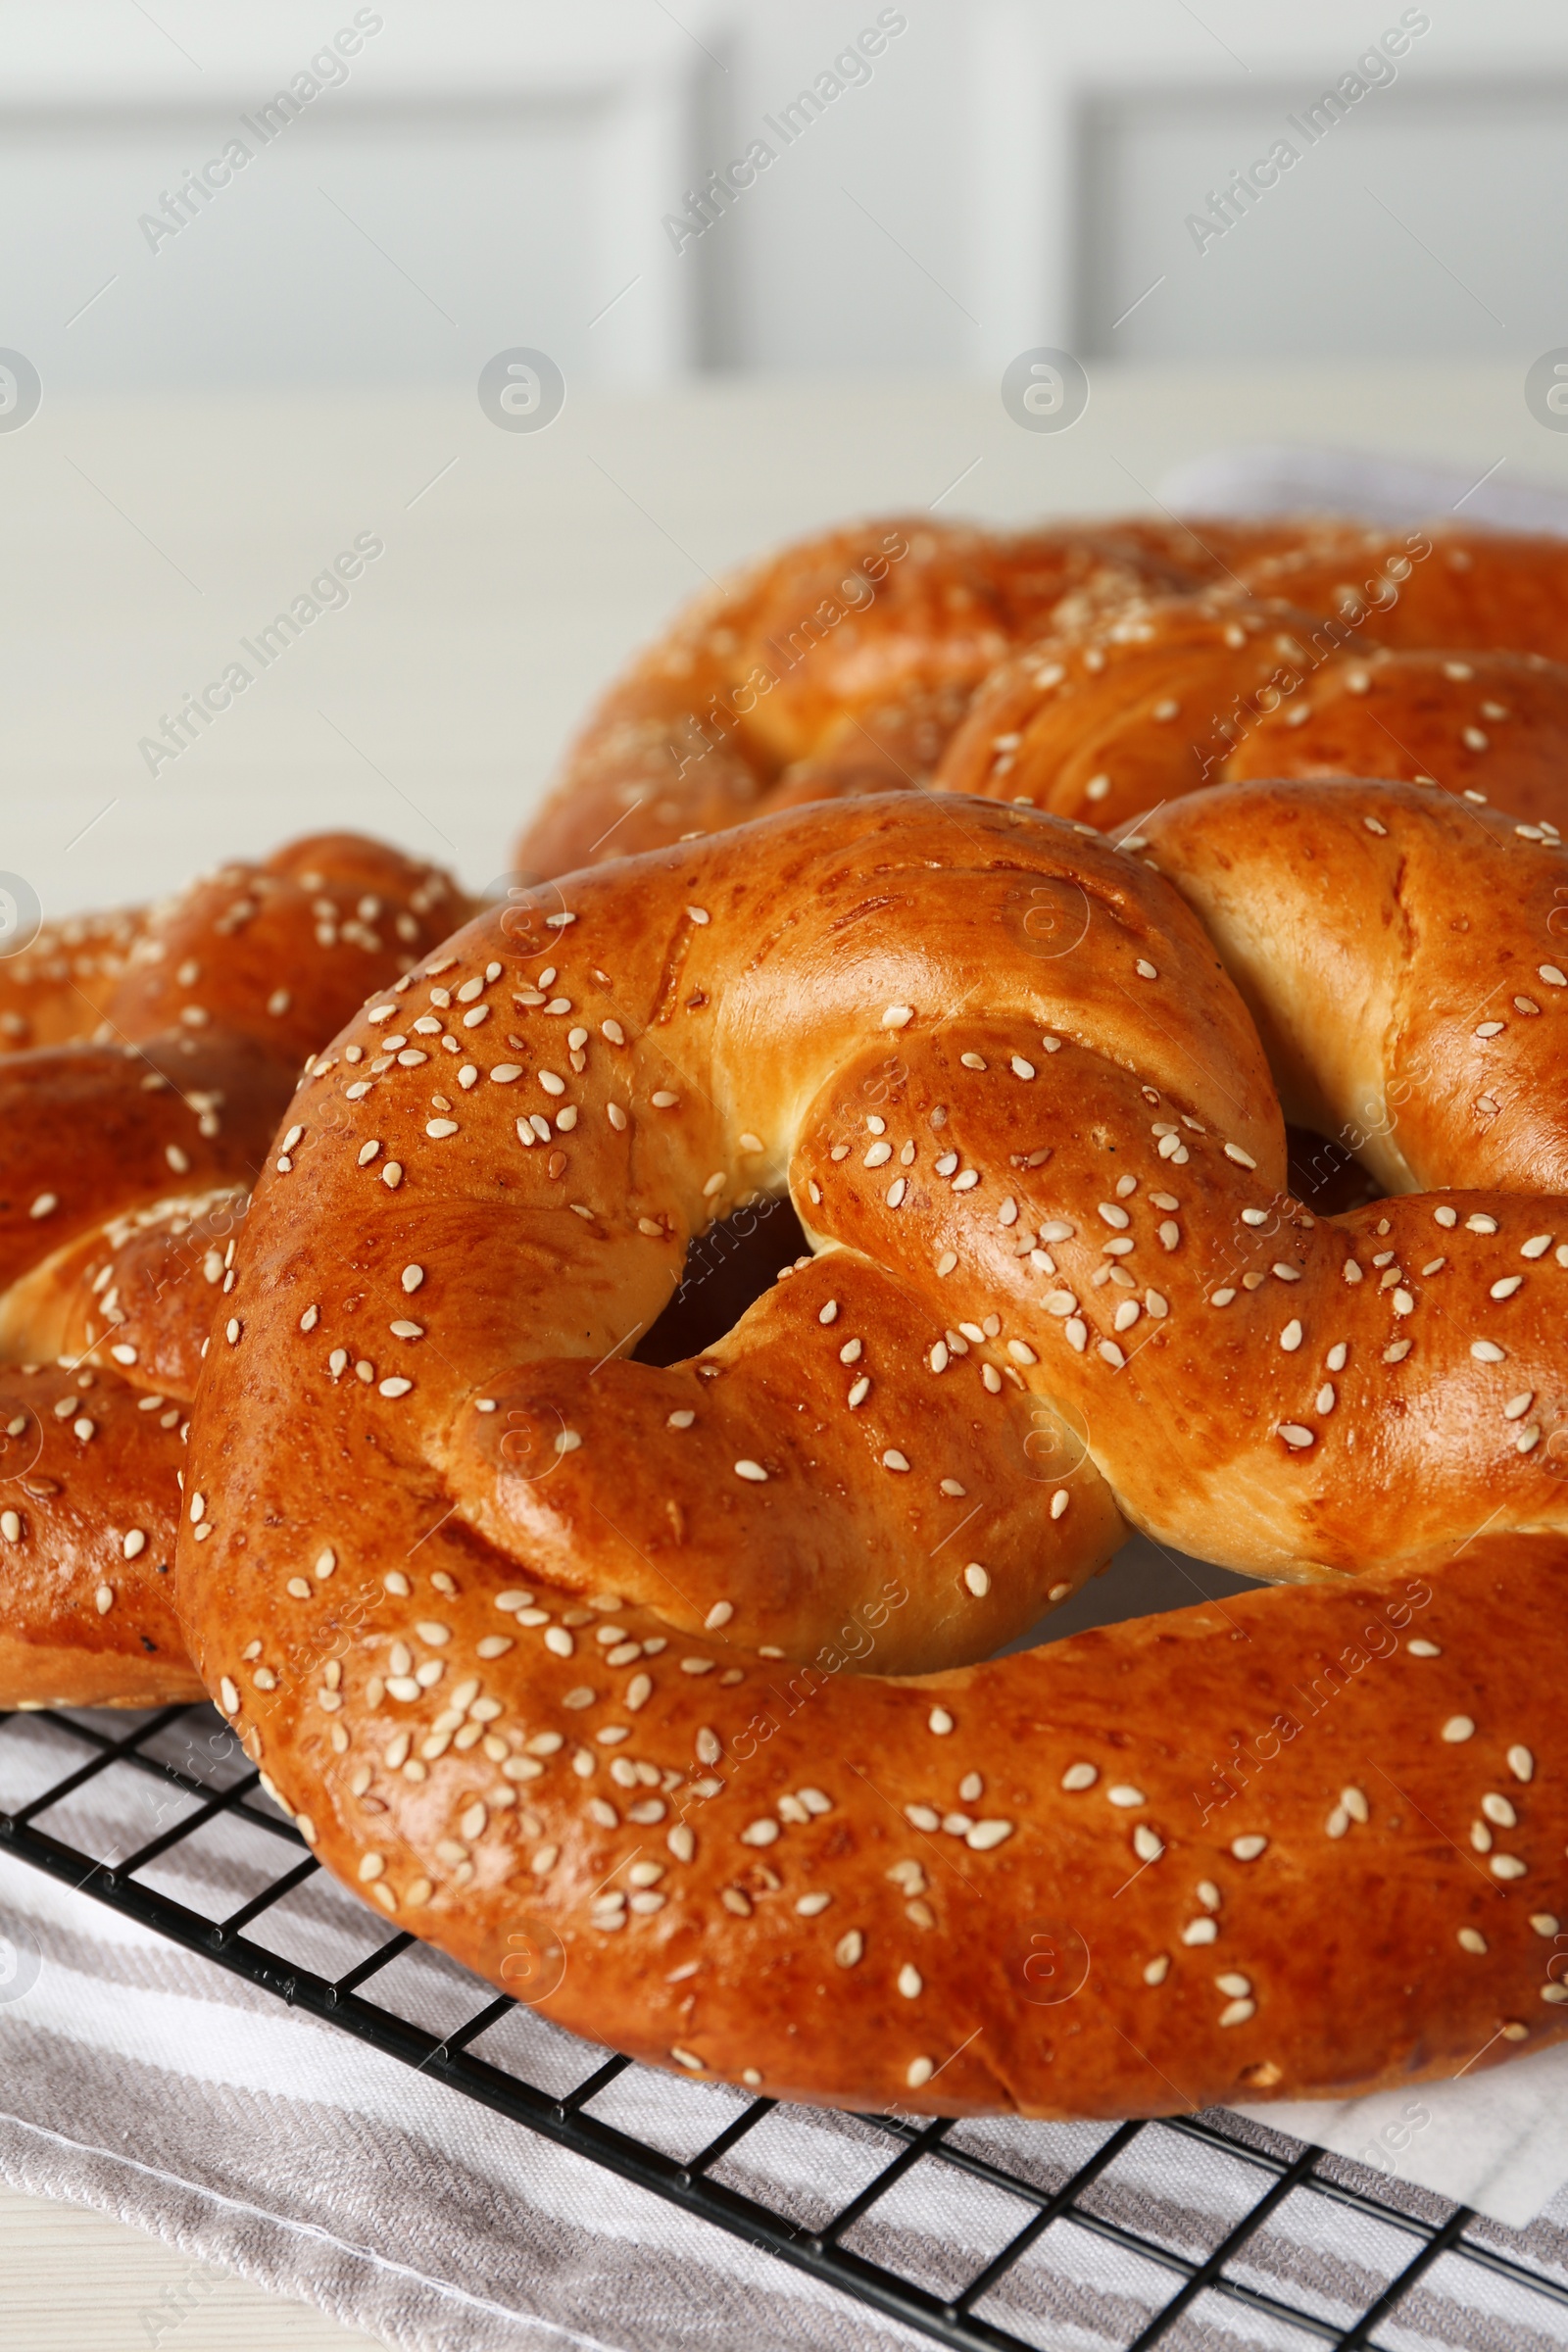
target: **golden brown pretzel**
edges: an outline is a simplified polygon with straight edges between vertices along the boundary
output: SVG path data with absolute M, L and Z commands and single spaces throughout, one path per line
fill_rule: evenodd
M 1238 522 L 1126 517 L 1008 537 L 905 519 L 833 533 L 782 551 L 699 602 L 608 692 L 515 853 L 523 875 L 546 876 L 815 800 L 928 783 L 1018 799 L 1107 826 L 1222 776 L 1361 774 L 1435 781 L 1564 824 L 1561 753 L 1568 728 L 1568 678 L 1538 663 L 1568 658 L 1568 542 L 1494 531 L 1384 531 L 1318 515 Z M 1097 680 L 1068 675 L 1073 708 L 1054 708 L 1054 675 L 1118 644 L 1120 667 Z M 1189 621 L 1171 600 L 1197 594 L 1203 610 Z M 1364 674 L 1372 680 L 1364 708 L 1345 704 Z M 1174 727 L 1152 717 L 1167 709 L 1189 714 Z
M 936 766 L 935 787 L 1016 801 L 1111 830 L 1148 809 L 1206 785 L 1250 778 L 1341 775 L 1431 781 L 1481 806 L 1490 801 L 1554 831 L 1568 824 L 1568 669 L 1536 654 L 1396 650 L 1369 643 L 1343 621 L 1323 618 L 1276 600 L 1212 594 L 1138 601 L 1059 630 L 1005 659 L 978 691 Z
M 699 599 L 607 694 L 568 754 L 562 777 L 517 847 L 518 869 L 543 877 L 716 830 L 799 802 L 893 788 L 926 778 L 975 686 L 1010 647 L 1041 632 L 1059 610 L 1074 613 L 1143 589 L 1187 586 L 1219 570 L 1196 546 L 1186 561 L 1118 537 L 1114 526 L 1065 526 L 1010 535 L 904 515 L 839 528 L 760 561 Z
M 1235 842 L 1277 927 L 1311 920 L 1322 893 L 1301 846 L 1320 839 L 1360 942 L 1361 1025 L 1334 1006 L 1326 1096 L 1392 1050 L 1376 1012 L 1421 1022 L 1413 1049 L 1441 1091 L 1478 1071 L 1507 1111 L 1481 1139 L 1441 1100 L 1403 1115 L 1399 1166 L 1427 1184 L 1474 1175 L 1520 1190 L 1393 1200 L 1327 1221 L 1286 1196 L 1281 1114 L 1255 1035 L 1205 933 L 1148 859 L 1032 811 L 906 794 L 806 809 L 562 884 L 553 913 L 484 916 L 352 1026 L 296 1097 L 297 1150 L 259 1185 L 232 1298 L 236 1341 L 209 1359 L 192 1434 L 178 1596 L 203 1675 L 318 1853 L 396 1921 L 501 1983 L 513 1949 L 531 1947 L 548 2015 L 649 2059 L 788 2096 L 946 2112 L 1139 2113 L 1261 2092 L 1316 2095 L 1486 2063 L 1568 2026 L 1546 1969 L 1568 1894 L 1560 1681 L 1568 1496 L 1546 1472 L 1565 1406 L 1563 1117 L 1552 1075 L 1568 982 L 1538 975 L 1565 855 L 1413 786 L 1306 785 L 1208 796 L 1187 832 Z M 741 1196 L 788 1188 L 815 1250 L 697 1361 L 660 1370 L 622 1358 L 677 1280 L 687 1241 Z M 1168 1543 L 1301 1588 L 1079 1636 L 1044 1653 L 971 1665 L 1106 1556 L 1129 1520 Z M 467 1004 L 471 1086 L 441 1086 L 397 1044 Z M 1505 1073 L 1466 996 L 1480 973 L 1542 1004 L 1508 1030 Z M 1035 2006 L 1046 1952 L 1073 1976 L 1071 2006 Z M 1449 928 L 1457 846 L 1471 933 Z
M 394 977 L 470 909 L 445 877 L 371 840 L 335 834 L 295 843 L 263 864 L 231 864 L 129 923 L 123 964 L 111 987 L 90 988 L 104 973 L 39 978 L 54 994 L 37 1026 L 95 1031 L 0 1061 L 0 1705 L 149 1704 L 201 1695 L 174 1619 L 171 1587 L 186 1417 L 249 1193 L 304 1059 L 372 988 Z M 102 941 L 108 927 L 87 921 L 82 934 Z

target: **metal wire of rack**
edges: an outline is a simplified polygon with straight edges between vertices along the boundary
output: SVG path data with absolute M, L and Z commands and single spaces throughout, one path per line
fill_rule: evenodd
M 262 1924 L 313 1880 L 331 1884 L 241 1759 L 229 1775 L 192 1772 L 170 1755 L 170 1733 L 222 1726 L 207 1707 L 173 1707 L 125 1719 L 62 1712 L 0 1717 L 74 1743 L 63 1771 L 0 1817 L 0 1847 L 300 2009 L 941 2343 L 972 2352 L 1036 2352 L 1052 2338 L 1020 2333 L 984 2310 L 1053 2226 L 1065 2222 L 1136 2259 L 1161 2283 L 1152 2315 L 1124 2338 L 1125 2352 L 1235 2338 L 1199 2315 L 1215 2300 L 1293 2344 L 1373 2349 L 1411 2340 L 1410 2295 L 1447 2258 L 1516 2297 L 1532 2343 L 1568 2343 L 1568 2264 L 1530 2258 L 1514 2234 L 1461 2207 L 1398 2189 L 1368 2170 L 1220 2112 L 1109 2127 L 1088 2156 L 1062 2166 L 1024 2164 L 979 2142 L 963 2124 L 879 2115 L 858 2118 L 881 2156 L 864 2184 L 831 2212 L 806 2220 L 719 2177 L 776 2106 L 766 2098 L 744 2099 L 722 2128 L 690 2153 L 670 2154 L 589 2110 L 614 2082 L 642 2072 L 632 2061 L 557 2034 L 580 2062 L 580 2080 L 554 2091 L 473 2048 L 519 2006 L 470 1977 L 471 2014 L 439 2034 L 365 1993 L 417 1940 L 405 1933 L 385 1934 L 364 1906 L 353 1906 L 372 1948 L 336 1976 L 310 1970 L 260 1940 Z M 1016 2227 L 969 2278 L 939 2290 L 846 2241 L 915 2172 L 935 2167 L 1002 2195 L 1019 2210 Z M 1302 2195 L 1396 2234 L 1383 2284 L 1348 2316 L 1269 2290 L 1255 2253 L 1271 2220 Z M 1096 2188 L 1150 2132 L 1167 2132 L 1247 2174 L 1247 2195 L 1212 2244 L 1187 2248 L 1095 2200 Z M 241 1822 L 272 1841 L 279 1866 L 239 1905 L 214 1919 L 150 1883 L 148 1874 L 216 1822 Z M 117 1767 L 154 1778 L 184 1810 L 126 1854 L 96 1855 L 41 1825 Z M 1436 2341 L 1482 2341 L 1442 2328 Z M 0 1755 L 0 1808 L 8 1802 Z

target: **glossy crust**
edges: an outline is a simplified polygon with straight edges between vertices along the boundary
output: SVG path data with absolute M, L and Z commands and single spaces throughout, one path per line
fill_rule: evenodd
M 1202 786 L 1255 777 L 1357 776 L 1427 782 L 1556 829 L 1568 823 L 1568 669 L 1534 654 L 1395 650 L 1371 644 L 1348 624 L 1278 602 L 1226 595 L 1140 601 L 1041 640 L 1001 663 L 972 702 L 937 764 L 936 787 L 1020 802 L 1109 830 Z
M 1213 572 L 1207 558 L 1183 564 L 1107 527 L 1068 526 L 1009 535 L 903 515 L 837 529 L 764 559 L 702 596 L 609 692 L 568 754 L 562 778 L 516 847 L 518 875 L 529 881 L 714 831 L 804 801 L 889 790 L 925 780 L 976 686 L 1008 649 L 1043 632 L 1057 613 L 1078 614 L 1144 590 L 1191 585 Z
M 291 845 L 263 865 L 231 865 L 136 920 L 116 983 L 87 1007 L 97 1037 L 33 1048 L 0 1062 L 0 1705 L 153 1704 L 202 1695 L 173 1618 L 170 1592 L 186 1415 L 250 1191 L 305 1057 L 372 988 L 397 975 L 469 909 L 445 877 L 359 836 L 329 835 Z
M 1497 650 L 1539 654 L 1554 662 L 1568 661 L 1568 539 L 1446 526 L 1414 531 L 1373 530 L 1346 521 L 1307 518 L 1298 544 L 1237 555 L 1233 567 L 1237 579 L 1258 595 L 1284 597 L 1307 610 L 1343 618 L 1368 638 L 1391 647 Z
M 1286 1195 L 1283 1123 L 1254 1031 L 1198 921 L 1149 861 L 1035 812 L 899 794 L 806 810 L 562 885 L 556 923 L 485 916 L 347 1031 L 296 1098 L 297 1149 L 261 1182 L 237 1262 L 234 1344 L 209 1357 L 192 1434 L 178 1602 L 205 1678 L 317 1852 L 389 1916 L 572 2028 L 666 2066 L 847 2107 L 1107 2115 L 1354 2090 L 1491 2062 L 1568 2024 L 1547 1969 L 1568 1896 L 1559 1693 L 1568 1510 L 1546 1435 L 1563 1420 L 1565 1267 L 1534 1246 L 1562 1203 L 1522 1191 L 1388 1200 L 1328 1221 Z M 1461 1001 L 1474 948 L 1410 912 L 1445 858 L 1453 806 L 1413 788 L 1285 786 L 1235 834 L 1282 934 L 1321 905 L 1298 853 L 1321 833 L 1345 868 L 1369 1000 L 1435 1004 L 1423 1040 L 1448 1081 L 1493 1070 Z M 739 1198 L 786 1185 L 815 1250 L 698 1361 L 658 1369 L 622 1359 L 677 1280 L 687 1242 Z M 1038 1654 L 972 1664 L 1101 1560 L 1126 1523 L 1297 1588 L 1083 1635 Z M 1478 818 L 1472 888 L 1499 979 L 1518 986 L 1568 858 Z M 471 1087 L 400 1058 L 419 1020 L 456 1024 L 463 1005 Z M 1434 1114 L 1423 1181 L 1464 1181 L 1502 1164 Z M 1213 794 L 1191 823 L 1224 841 L 1244 796 Z M 1509 1184 L 1557 1180 L 1523 1127 Z
M 91 1035 L 102 1019 L 132 950 L 146 926 L 147 908 L 131 908 L 103 913 L 89 913 L 43 925 L 24 946 L 0 939 L 0 1055 Z

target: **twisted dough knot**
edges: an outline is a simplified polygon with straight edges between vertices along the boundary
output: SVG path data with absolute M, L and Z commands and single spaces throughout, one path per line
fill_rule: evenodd
M 57 926 L 61 949 L 100 943 L 88 975 L 51 955 L 16 987 L 29 1025 L 66 1040 L 0 1058 L 0 1558 L 8 1603 L 0 1636 L 0 1704 L 153 1704 L 204 1694 L 184 1652 L 170 1592 L 186 1417 L 255 1178 L 306 1056 L 373 987 L 395 978 L 469 910 L 445 876 L 360 836 L 328 835 L 295 843 L 262 865 L 229 864 L 167 904 L 126 917 Z
M 554 901 L 482 918 L 351 1027 L 296 1098 L 297 1149 L 259 1188 L 233 1296 L 243 1339 L 210 1360 L 192 1437 L 179 1598 L 203 1673 L 311 1844 L 388 1915 L 502 1984 L 517 1941 L 562 1959 L 537 1992 L 552 2018 L 658 2062 L 824 2102 L 1133 2114 L 1238 2095 L 1324 2093 L 1440 2072 L 1561 2029 L 1549 1959 L 1568 1824 L 1554 1726 L 1564 1506 L 1546 1436 L 1563 1418 L 1560 1113 L 1545 1079 L 1568 981 L 1544 974 L 1562 854 L 1413 786 L 1236 787 L 1167 811 L 1158 850 L 1201 906 L 1316 1107 L 1389 1097 L 1388 1179 L 1552 1187 L 1394 1200 L 1317 1219 L 1285 1192 L 1282 1113 L 1254 1029 L 1200 922 L 1146 858 L 1034 812 L 910 795 L 844 802 L 564 883 Z M 676 1283 L 689 1239 L 740 1200 L 788 1188 L 814 1251 L 700 1358 L 661 1370 L 623 1358 Z M 1080 1636 L 1034 1654 L 977 1663 L 1104 1561 L 1128 1528 L 1295 1587 Z M 447 1094 L 393 1047 L 466 1004 L 473 1085 Z M 1495 1034 L 1475 1013 L 1488 990 L 1532 1000 Z M 371 1145 L 406 1168 L 395 1195 L 376 1184 Z M 378 1075 L 343 1088 L 355 1045 Z
M 1495 802 L 1553 836 L 1568 819 L 1568 668 L 1536 653 L 1388 649 L 1334 615 L 1324 618 L 1280 601 L 1233 594 L 1136 601 L 1042 639 L 999 665 L 980 689 L 936 765 L 937 788 L 1027 804 L 1110 830 L 1202 785 L 1269 778 L 1352 776 L 1436 784 L 1479 807 Z
M 1262 776 L 1355 775 L 1430 781 L 1533 819 L 1568 824 L 1562 773 L 1568 742 L 1568 549 L 1561 540 L 1451 529 L 1391 533 L 1311 516 L 1156 525 L 1138 517 L 1010 536 L 904 520 L 859 526 L 787 549 L 696 602 L 610 691 L 567 758 L 562 779 L 517 845 L 518 869 L 542 876 L 729 826 L 803 802 L 928 784 L 1031 804 L 1106 828 L 1205 783 Z

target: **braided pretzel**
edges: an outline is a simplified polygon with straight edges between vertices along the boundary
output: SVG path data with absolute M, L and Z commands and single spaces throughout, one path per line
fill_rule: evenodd
M 1022 802 L 1108 829 L 1204 784 L 1263 777 L 1359 776 L 1438 783 L 1479 806 L 1494 801 L 1554 832 L 1568 821 L 1568 669 L 1533 654 L 1396 650 L 1368 644 L 1343 620 L 1323 620 L 1278 601 L 1208 595 L 1136 602 L 1046 637 L 1003 662 L 980 689 L 939 761 L 933 781 L 938 788 Z
M 1051 2115 L 1151 2113 L 1238 2095 L 1330 2093 L 1489 2062 L 1568 2025 L 1548 1979 L 1568 1810 L 1555 1717 L 1564 1490 L 1543 1474 L 1542 1431 L 1564 1409 L 1561 1267 L 1537 1242 L 1561 1202 L 1502 1191 L 1315 1219 L 1285 1194 L 1282 1118 L 1255 1034 L 1204 933 L 1161 875 L 1084 829 L 995 804 L 898 794 L 812 808 L 564 884 L 553 916 L 487 915 L 350 1027 L 296 1097 L 297 1149 L 260 1183 L 232 1296 L 235 1339 L 205 1371 L 179 1551 L 180 1607 L 205 1678 L 314 1850 L 391 1918 L 576 2029 L 655 2062 L 819 2102 Z M 1477 972 L 1523 990 L 1568 859 L 1417 787 L 1307 785 L 1213 795 L 1163 821 L 1190 863 L 1233 841 L 1277 931 L 1343 891 L 1360 963 L 1324 959 L 1319 1084 L 1359 1078 L 1383 1009 L 1413 1019 L 1433 1087 L 1410 1169 L 1555 1186 L 1562 1118 L 1544 1083 L 1551 1004 L 1508 1040 L 1511 1156 L 1441 1099 L 1472 1071 L 1500 1086 L 1466 995 Z M 662 1369 L 622 1359 L 676 1281 L 688 1240 L 740 1199 L 788 1187 L 814 1250 L 701 1358 Z M 1297 1588 L 1086 1634 L 1036 1654 L 973 1664 L 1109 1555 L 1127 1527 Z M 400 1064 L 400 1040 L 466 1005 L 471 1087 L 447 1094 Z M 1460 837 L 1472 932 L 1449 926 Z M 389 1196 L 366 1156 L 393 1152 L 407 1173 Z M 1333 844 L 1327 894 L 1301 849 Z
M 1188 586 L 1219 568 L 1195 547 L 1187 563 L 1117 538 L 1115 528 L 1041 530 L 1014 536 L 902 516 L 835 530 L 754 564 L 696 601 L 607 695 L 568 755 L 563 776 L 517 848 L 521 872 L 545 876 L 720 829 L 804 801 L 894 788 L 927 776 L 973 690 L 1007 649 L 1042 632 L 1054 615 L 1119 602 L 1135 590 Z
M 92 1025 L 96 1034 L 0 1059 L 0 1564 L 6 1607 L 0 1625 L 0 1705 L 161 1703 L 204 1694 L 185 1654 L 170 1594 L 186 1417 L 252 1182 L 297 1079 L 301 1061 L 373 987 L 385 984 L 469 910 L 444 877 L 372 841 L 338 834 L 295 843 L 262 865 L 232 865 L 124 925 L 84 924 L 78 939 L 114 940 L 122 966 L 108 988 L 103 972 L 37 975 L 52 996 L 38 1026 Z
M 785 551 L 696 605 L 611 691 L 568 757 L 564 776 L 516 849 L 521 871 L 546 876 L 811 801 L 928 783 L 1020 800 L 1107 827 L 1220 776 L 1352 774 L 1434 780 L 1562 824 L 1566 679 L 1540 662 L 1568 657 L 1568 544 L 1484 531 L 1388 532 L 1311 516 L 1185 524 L 1139 517 L 1008 539 L 905 521 L 837 533 Z M 1098 679 L 1065 674 L 1120 649 Z M 1168 600 L 1199 594 L 1196 613 Z

